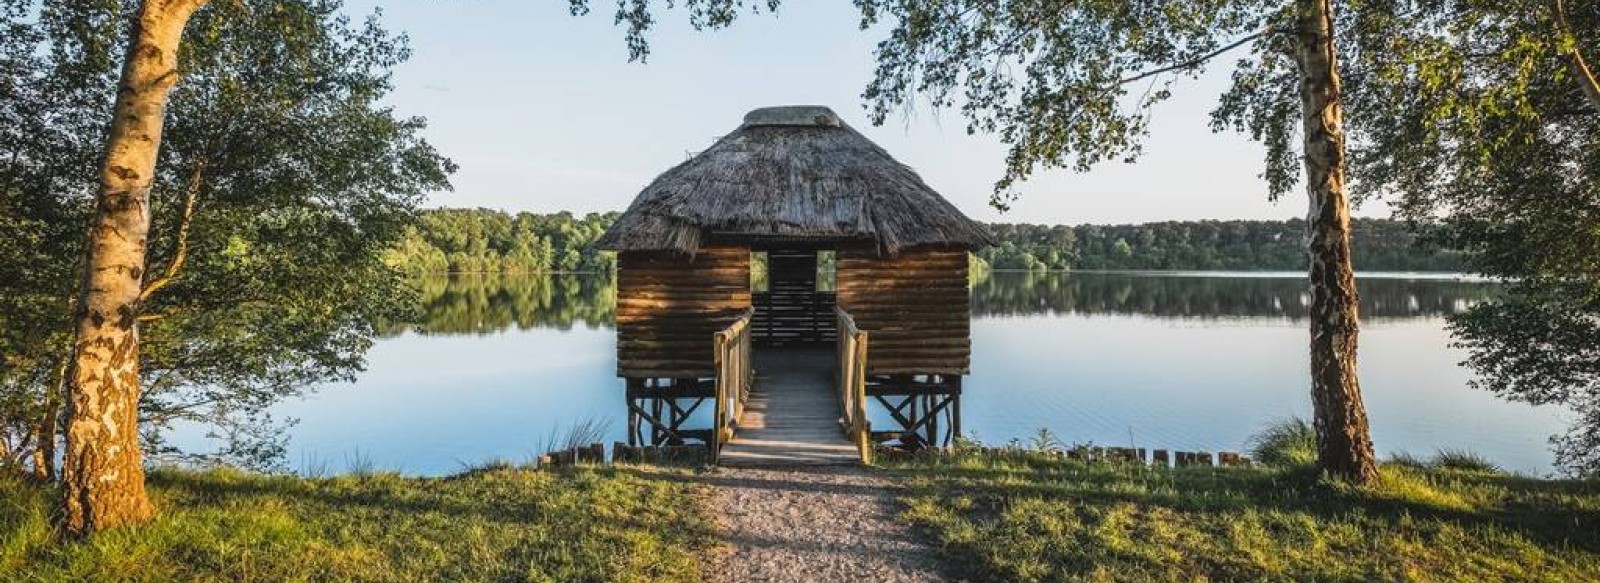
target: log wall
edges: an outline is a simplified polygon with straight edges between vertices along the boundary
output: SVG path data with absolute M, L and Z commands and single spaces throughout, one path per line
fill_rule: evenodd
M 744 247 L 701 248 L 694 256 L 662 252 L 621 252 L 618 259 L 618 300 L 616 321 L 618 356 L 618 376 L 642 378 L 693 378 L 714 376 L 713 335 L 729 325 L 751 308 L 749 249 Z
M 869 335 L 868 374 L 967 374 L 970 364 L 970 304 L 967 251 L 963 249 L 910 249 L 895 257 L 878 257 L 874 251 L 840 250 L 837 256 L 837 301 Z

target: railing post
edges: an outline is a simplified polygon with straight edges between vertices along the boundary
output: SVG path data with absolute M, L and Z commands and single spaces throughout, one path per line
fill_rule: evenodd
M 716 332 L 714 336 L 714 365 L 717 375 L 715 380 L 713 418 L 713 425 L 710 438 L 710 455 L 713 464 L 718 463 L 720 459 L 720 451 L 723 444 L 724 408 L 726 385 L 728 381 L 727 369 L 728 361 L 726 351 L 727 336 L 725 332 Z
M 836 386 L 843 431 L 849 436 L 853 428 L 853 409 L 850 405 L 853 368 L 853 344 L 854 339 L 848 316 L 842 309 L 836 308 L 836 325 L 838 332 L 836 338 L 836 356 L 838 364 L 838 376 Z
M 870 423 L 866 417 L 865 380 L 865 372 L 869 341 L 869 337 L 867 331 L 857 331 L 855 343 L 855 358 L 852 390 L 854 394 L 856 425 L 856 433 L 855 438 L 862 462 L 868 465 L 872 464 L 873 453 L 870 432 Z
M 838 387 L 842 420 L 846 435 L 858 449 L 861 462 L 871 465 L 873 456 L 869 422 L 866 416 L 866 364 L 869 340 L 868 332 L 858 329 L 853 319 L 843 307 L 836 306 L 839 372 Z
M 745 401 L 748 397 L 752 374 L 750 363 L 751 335 L 753 312 L 747 311 L 726 328 L 713 334 L 713 355 L 715 376 L 713 403 L 713 425 L 708 443 L 711 449 L 710 456 L 713 463 L 719 462 L 721 448 L 733 438 L 735 424 L 742 415 Z

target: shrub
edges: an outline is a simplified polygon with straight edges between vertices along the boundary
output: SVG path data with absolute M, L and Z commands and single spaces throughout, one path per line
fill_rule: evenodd
M 1440 449 L 1431 460 L 1431 465 L 1436 468 L 1478 472 L 1497 473 L 1503 471 L 1500 467 L 1477 453 L 1462 449 Z
M 1048 428 L 1039 428 L 1036 432 L 1030 439 L 1028 445 L 1028 449 L 1035 452 L 1046 453 L 1057 453 L 1067 450 L 1065 443 Z
M 1314 429 L 1303 419 L 1296 416 L 1283 420 L 1272 422 L 1252 436 L 1246 444 L 1252 458 L 1259 463 L 1275 466 L 1301 466 L 1313 464 L 1316 460 L 1316 439 Z

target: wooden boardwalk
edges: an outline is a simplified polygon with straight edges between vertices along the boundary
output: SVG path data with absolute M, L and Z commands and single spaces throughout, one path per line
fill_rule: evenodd
M 857 449 L 846 437 L 839 424 L 840 406 L 832 378 L 836 355 L 830 346 L 811 350 L 792 347 L 762 349 L 757 347 L 753 358 L 757 377 L 733 440 L 722 448 L 720 464 L 730 466 L 852 465 L 861 463 Z

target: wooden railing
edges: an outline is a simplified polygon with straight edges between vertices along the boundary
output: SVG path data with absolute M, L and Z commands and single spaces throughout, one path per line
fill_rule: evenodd
M 752 332 L 754 341 L 761 345 L 783 346 L 781 345 L 834 342 L 835 338 L 835 314 L 836 296 L 835 292 L 774 290 L 752 293 L 752 305 L 754 309 Z
M 753 377 L 751 362 L 751 313 L 747 313 L 721 331 L 714 333 L 714 365 L 716 369 L 715 396 L 713 411 L 714 417 L 710 443 L 711 455 L 714 464 L 718 459 L 723 445 L 732 440 L 738 421 L 742 415 L 745 403 L 748 398 Z
M 850 314 L 842 308 L 835 308 L 837 316 L 837 340 L 839 366 L 838 387 L 841 409 L 841 418 L 847 436 L 857 447 L 862 463 L 871 464 L 873 444 L 871 437 L 870 423 L 866 416 L 866 365 L 868 350 L 868 333 L 859 329 Z

